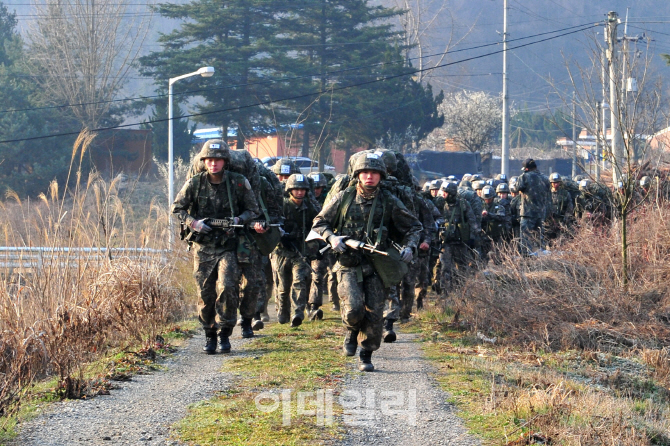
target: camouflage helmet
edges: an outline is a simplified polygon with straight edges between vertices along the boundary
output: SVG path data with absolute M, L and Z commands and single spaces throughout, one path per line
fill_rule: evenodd
M 374 153 L 380 156 L 384 163 L 386 167 L 386 171 L 390 173 L 396 172 L 397 168 L 397 158 L 394 152 L 386 149 L 380 149 L 374 152 Z
M 510 182 L 509 187 L 510 193 L 519 193 L 518 186 L 517 182 Z
M 496 194 L 492 186 L 488 185 L 482 188 L 482 198 L 486 199 L 490 199 L 495 197 Z
M 555 172 L 554 172 L 550 174 L 549 179 L 550 183 L 558 183 L 562 182 L 562 179 L 559 173 Z
M 442 181 L 440 180 L 434 180 L 430 182 L 430 189 L 428 190 L 439 190 L 442 184 Z
M 326 176 L 322 173 L 311 173 L 308 175 L 314 182 L 314 186 L 315 188 L 322 187 L 326 187 L 328 182 Z
M 440 190 L 448 194 L 453 196 L 457 196 L 458 192 L 458 188 L 456 184 L 452 182 L 443 182 L 440 188 Z
M 496 180 L 492 179 L 489 179 L 485 181 L 486 184 L 492 187 L 498 186 L 497 185 Z
M 360 172 L 367 170 L 376 171 L 381 174 L 382 179 L 385 179 L 387 175 L 387 168 L 385 163 L 382 158 L 381 154 L 375 153 L 368 153 L 364 155 L 366 156 L 361 156 L 356 159 L 356 161 L 352 167 L 353 173 L 353 177 L 357 178 Z
M 508 193 L 510 192 L 510 188 L 508 184 L 505 182 L 500 182 L 496 188 L 496 193 Z
M 467 173 L 462 176 L 461 181 L 472 181 L 472 175 L 473 174 Z
M 578 183 L 585 179 L 586 178 L 582 175 L 577 175 L 573 178 L 573 182 L 574 181 Z
M 465 179 L 462 179 L 458 186 L 461 188 L 469 190 L 472 190 L 472 185 L 470 181 Z
M 643 176 L 640 180 L 640 186 L 644 188 L 649 187 L 650 187 L 652 183 L 652 179 L 648 176 Z
M 294 161 L 288 158 L 282 158 L 273 165 L 271 170 L 277 175 L 288 175 L 299 174 L 302 173 Z
M 205 142 L 201 150 L 198 155 L 198 159 L 201 161 L 208 158 L 212 158 L 225 159 L 226 168 L 230 162 L 230 149 L 227 143 L 220 139 L 213 139 Z
M 589 185 L 591 181 L 587 179 L 582 179 L 579 183 L 579 190 L 581 191 L 588 190 Z
M 518 182 L 518 176 L 513 176 L 509 179 L 509 183 L 516 182 L 514 183 Z
M 305 175 L 301 174 L 293 174 L 287 179 L 285 188 L 287 192 L 288 192 L 294 189 L 305 189 L 310 190 L 310 184 L 308 179 Z
M 470 181 L 473 182 L 482 180 L 482 176 L 479 174 L 474 174 L 472 175 L 471 176 Z
M 458 180 L 457 179 L 454 175 L 449 175 L 447 178 L 447 180 L 454 182 Z
M 431 183 L 430 181 L 426 181 L 423 186 L 422 190 L 425 192 L 428 192 L 430 189 Z
M 496 179 L 499 181 L 507 183 L 508 179 L 506 174 L 503 173 L 496 175 Z
M 476 181 L 472 182 L 472 187 L 475 191 L 483 189 L 483 187 L 487 184 L 483 181 Z

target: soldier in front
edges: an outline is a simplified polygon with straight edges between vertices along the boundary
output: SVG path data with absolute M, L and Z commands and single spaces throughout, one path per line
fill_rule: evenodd
M 345 243 L 348 238 L 373 245 L 379 250 L 386 251 L 392 246 L 390 234 L 401 234 L 403 239 L 399 241 L 403 247 L 399 253 L 399 261 L 410 262 L 417 247 L 422 226 L 418 219 L 411 214 L 399 199 L 386 190 L 379 187 L 380 181 L 387 176 L 386 165 L 379 154 L 369 153 L 358 158 L 353 167 L 353 177 L 359 180 L 355 186 L 350 186 L 336 195 L 323 209 L 314 220 L 313 230 L 329 243 L 337 256 L 337 263 L 334 269 L 337 275 L 342 318 L 347 329 L 343 349 L 346 355 L 354 356 L 360 341 L 359 370 L 364 371 L 374 370 L 371 360 L 372 352 L 379 348 L 382 338 L 385 297 L 384 286 L 380 273 L 388 275 L 389 271 L 377 271 L 373 263 L 379 264 L 371 254 L 360 249 L 353 249 Z
M 237 225 L 247 223 L 258 215 L 259 211 L 257 202 L 248 180 L 242 175 L 226 170 L 230 162 L 230 152 L 227 143 L 221 140 L 209 140 L 204 145 L 199 155 L 207 170 L 195 175 L 186 182 L 172 205 L 172 213 L 176 214 L 187 234 L 186 239 L 194 248 L 194 276 L 200 300 L 199 305 L 199 319 L 205 331 L 206 341 L 203 350 L 209 354 L 215 354 L 217 347 L 217 328 L 218 332 L 219 350 L 223 353 L 229 353 L 231 348 L 229 338 L 235 325 L 239 302 L 238 288 L 237 283 L 240 277 L 236 253 L 238 238 L 233 228 L 226 229 L 210 226 L 208 221 L 215 219 Z

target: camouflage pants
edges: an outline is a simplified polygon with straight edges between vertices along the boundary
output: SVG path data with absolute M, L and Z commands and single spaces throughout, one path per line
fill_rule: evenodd
M 277 277 L 275 301 L 277 307 L 278 321 L 281 323 L 288 323 L 293 316 L 304 320 L 304 313 L 307 301 L 311 277 L 310 276 L 311 272 L 306 262 L 297 257 L 286 257 L 273 254 L 271 257 L 273 269 Z
M 415 286 L 419 271 L 419 262 L 415 258 L 409 266 L 409 269 L 403 280 L 399 286 L 400 292 L 400 306 L 401 304 L 400 315 L 400 319 L 408 319 L 410 318 L 415 298 Z
M 419 256 L 416 260 L 418 264 L 418 271 L 415 291 L 417 300 L 417 305 L 425 299 L 427 294 L 427 288 L 431 283 L 430 256 Z
M 383 318 L 386 320 L 396 321 L 400 318 L 400 314 L 401 306 L 399 297 L 398 292 L 398 286 L 394 286 L 384 290 L 385 298 L 384 311 Z
M 543 235 L 544 231 L 543 226 L 543 219 L 537 218 L 521 217 L 520 230 L 520 235 L 521 255 L 528 255 L 537 251 L 543 249 Z
M 471 259 L 471 255 L 467 246 L 461 243 L 457 244 L 451 244 L 445 243 L 442 248 L 440 255 L 440 278 L 441 296 L 446 298 L 453 287 L 460 283 L 467 275 L 470 269 L 469 264 Z
M 259 275 L 261 283 L 261 291 L 260 291 L 257 303 L 256 312 L 261 313 L 267 311 L 267 306 L 269 301 L 273 294 L 274 286 L 274 274 L 272 270 L 272 266 L 268 256 L 261 256 L 261 270 Z
M 258 302 L 263 300 L 260 294 L 264 293 L 264 275 L 262 269 L 262 265 L 260 253 L 257 249 L 252 249 L 248 257 L 248 262 L 242 263 L 238 261 L 239 270 L 245 281 L 238 280 L 240 287 L 240 303 L 239 307 L 240 315 L 244 318 L 253 318 L 257 310 Z
M 385 298 L 383 283 L 370 265 L 365 265 L 351 268 L 341 267 L 338 263 L 335 267 L 338 281 L 338 291 L 340 298 L 342 321 L 348 329 L 359 331 L 359 344 L 364 350 L 374 351 L 380 348 L 383 329 L 383 318 Z
M 224 333 L 231 334 L 236 323 L 239 300 L 237 281 L 239 274 L 236 252 L 230 251 L 215 256 L 196 251 L 194 255 L 194 276 L 200 301 L 198 306 L 199 312 L 199 320 L 206 331 L 221 328 Z
M 323 258 L 319 260 L 314 260 L 310 263 L 312 268 L 311 275 L 311 282 L 309 298 L 309 304 L 320 308 L 323 304 L 323 295 L 326 282 L 328 265 L 326 259 Z

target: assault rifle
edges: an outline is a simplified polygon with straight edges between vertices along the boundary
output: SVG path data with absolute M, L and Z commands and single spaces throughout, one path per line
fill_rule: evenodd
M 361 241 L 355 240 L 349 238 L 344 240 L 345 245 L 354 250 L 362 249 L 367 251 L 385 256 L 389 256 L 387 252 L 379 250 L 373 245 L 368 244 Z M 324 248 L 322 248 L 319 252 L 323 254 L 329 249 L 331 249 L 331 245 L 327 244 Z
M 269 224 L 264 220 L 257 220 L 251 221 L 245 224 L 233 224 L 233 218 L 225 218 L 223 219 L 206 219 L 205 223 L 213 228 L 225 229 L 238 228 L 242 228 L 246 227 L 252 229 L 256 223 L 260 223 L 264 228 L 275 227 L 280 227 L 280 224 Z

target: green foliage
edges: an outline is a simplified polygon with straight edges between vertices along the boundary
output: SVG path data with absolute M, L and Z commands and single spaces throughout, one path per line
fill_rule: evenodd
M 191 146 L 192 135 L 196 128 L 196 123 L 189 128 L 188 121 L 181 119 L 173 119 L 173 141 L 174 159 L 180 158 L 188 163 L 190 159 Z M 167 161 L 168 157 L 168 121 L 163 121 L 159 122 L 142 124 L 141 128 L 152 129 L 152 151 L 155 157 L 160 161 Z M 154 110 L 148 121 L 160 120 L 168 118 L 168 106 L 166 100 L 159 100 L 154 102 Z M 175 118 L 182 116 L 183 114 L 179 106 L 176 106 L 173 112 Z
M 29 110 L 40 106 L 39 91 L 31 80 L 29 74 L 23 65 L 23 41 L 15 30 L 16 24 L 15 14 L 10 14 L 4 5 L 0 2 L 0 103 L 3 111 L 0 115 L 0 140 L 17 139 L 35 135 L 61 132 L 62 119 L 54 117 L 54 110 Z M 73 138 L 50 138 L 48 139 L 0 144 L 0 195 L 11 189 L 22 195 L 35 195 L 44 191 L 52 180 L 58 179 L 60 184 L 64 183 L 69 165 Z M 9 110 L 26 110 L 13 112 Z
M 186 20 L 179 29 L 161 36 L 162 50 L 149 54 L 140 60 L 142 72 L 164 84 L 168 78 L 191 72 L 197 67 L 208 65 L 216 69 L 215 77 L 204 80 L 196 76 L 175 84 L 175 98 L 186 100 L 179 92 L 204 89 L 196 93 L 205 100 L 196 111 L 208 114 L 195 119 L 224 128 L 236 127 L 239 145 L 247 137 L 266 128 L 299 122 L 312 138 L 312 143 L 321 146 L 328 140 L 345 141 L 349 144 L 366 145 L 389 133 L 402 135 L 410 125 L 421 134 L 427 134 L 439 121 L 432 89 L 411 80 L 412 69 L 405 64 L 401 39 L 389 20 L 402 12 L 396 9 L 370 5 L 367 0 L 298 0 L 235 0 L 220 2 L 209 0 L 195 0 L 185 5 L 163 3 L 156 8 L 163 17 Z M 291 97 L 278 105 L 250 106 L 254 103 Z M 379 82 L 374 81 L 387 77 L 391 79 Z
M 548 112 L 541 113 L 524 110 L 517 113 L 511 120 L 511 130 L 510 145 L 514 147 L 527 147 L 532 146 L 544 149 L 550 149 L 555 148 L 557 139 L 566 136 L 572 136 L 572 121 L 570 117 L 560 110 L 553 114 Z

